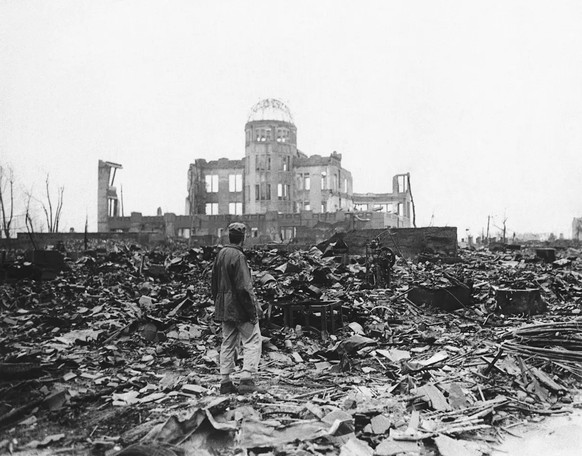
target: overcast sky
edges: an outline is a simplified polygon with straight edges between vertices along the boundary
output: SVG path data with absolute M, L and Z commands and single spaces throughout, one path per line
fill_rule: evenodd
M 66 187 L 61 227 L 83 230 L 86 214 L 92 230 L 96 229 L 97 165 L 99 159 L 122 163 L 116 186 L 122 185 L 125 215 L 132 211 L 154 216 L 157 208 L 184 215 L 188 165 L 197 158 L 244 157 L 244 126 L 251 107 L 262 98 L 279 98 L 290 106 L 298 131 L 298 148 L 308 154 L 329 155 L 333 150 L 343 154 L 343 166 L 352 172 L 355 192 L 389 192 L 393 174 L 410 172 L 418 225 L 455 226 L 479 236 L 490 214 L 499 227 L 506 216 L 509 232 L 552 232 L 570 237 L 572 217 L 582 215 L 582 2 L 576 1 L 294 1 L 0 1 L 0 164 L 12 166 L 19 187 L 40 196 L 47 172 L 53 184 Z

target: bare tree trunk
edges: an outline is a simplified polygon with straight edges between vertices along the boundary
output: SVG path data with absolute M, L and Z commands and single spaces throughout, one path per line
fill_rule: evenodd
M 13 218 L 14 204 L 14 181 L 13 172 L 11 168 L 8 169 L 8 175 L 4 168 L 0 166 L 0 208 L 2 220 L 1 219 L 2 225 L 0 228 L 0 238 L 3 231 L 5 238 L 10 238 L 10 229 Z M 5 183 L 7 174 L 7 180 L 9 191 L 9 204 L 6 200 L 6 188 Z
M 48 232 L 52 233 L 54 228 L 53 221 L 53 212 L 52 205 L 49 188 L 49 175 L 47 174 L 45 182 L 46 195 L 47 201 L 48 206 L 47 222 L 47 226 Z M 47 211 L 46 207 L 44 207 L 45 211 L 46 214 L 47 212 Z
M 57 200 L 55 209 L 53 212 L 53 203 L 51 199 L 49 180 L 49 176 L 48 173 L 45 181 L 46 203 L 41 201 L 41 205 L 44 212 L 47 225 L 48 232 L 53 233 L 58 232 L 60 221 L 63 203 L 64 187 L 59 187 L 57 191 Z
M 59 230 L 60 221 L 63 203 L 63 201 L 64 187 L 59 187 L 58 192 L 58 196 L 57 207 L 55 215 L 54 224 L 55 222 L 55 231 L 53 232 L 58 232 Z
M 34 250 L 37 250 L 37 247 L 34 236 L 34 230 L 33 223 L 32 219 L 30 215 L 30 206 L 31 196 L 29 193 L 26 207 L 25 220 L 25 224 L 26 226 L 28 235 Z

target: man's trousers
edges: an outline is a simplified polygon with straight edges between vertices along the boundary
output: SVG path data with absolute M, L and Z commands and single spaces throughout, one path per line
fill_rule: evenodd
M 243 353 L 243 369 L 241 375 L 242 379 L 250 377 L 257 372 L 261 356 L 262 343 L 259 323 L 243 322 L 244 323 L 226 322 L 222 322 L 222 342 L 220 356 L 220 375 L 226 375 L 230 374 L 234 371 L 237 348 L 242 341 Z

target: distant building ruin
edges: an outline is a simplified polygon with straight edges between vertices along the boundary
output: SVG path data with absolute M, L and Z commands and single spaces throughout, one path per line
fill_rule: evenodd
M 316 155 L 308 156 L 297 149 L 297 130 L 288 107 L 278 100 L 268 99 L 260 102 L 252 108 L 245 129 L 245 156 L 239 160 L 220 159 L 208 162 L 204 159 L 196 159 L 188 171 L 188 195 L 186 201 L 186 214 L 225 215 L 262 214 L 272 211 L 283 214 L 311 211 L 315 214 L 342 211 L 378 211 L 394 214 L 396 225 L 404 227 L 410 226 L 410 193 L 408 187 L 409 174 L 396 175 L 393 180 L 392 192 L 380 194 L 371 193 L 353 194 L 352 173 L 341 166 L 342 155 L 334 151 L 327 157 Z
M 245 126 L 245 156 L 237 161 L 225 158 L 209 161 L 199 157 L 190 165 L 187 174 L 187 193 L 184 217 L 171 214 L 153 217 L 143 217 L 137 212 L 128 217 L 119 217 L 117 198 L 113 184 L 116 169 L 122 166 L 100 161 L 100 178 L 99 231 L 157 231 L 171 237 L 207 236 L 220 238 L 229 222 L 235 220 L 242 221 L 248 225 L 252 237 L 267 241 L 284 242 L 309 237 L 305 230 L 384 228 L 389 227 L 407 228 L 411 226 L 411 196 L 409 186 L 409 174 L 398 174 L 392 178 L 392 193 L 353 193 L 352 172 L 342 167 L 342 154 L 333 151 L 329 156 L 313 155 L 309 156 L 297 149 L 297 130 L 289 108 L 279 100 L 267 99 L 258 103 L 252 108 Z M 101 186 L 107 181 L 109 186 L 106 203 Z M 106 170 L 113 175 L 110 182 L 104 178 Z M 107 218 L 101 209 L 107 208 Z
M 122 165 L 106 161 L 99 160 L 98 165 L 98 218 L 98 231 L 103 232 L 110 231 L 109 226 L 109 219 L 113 217 L 120 217 L 120 201 L 117 194 L 117 190 L 114 184 L 117 169 L 122 169 Z
M 578 217 L 580 218 L 573 218 L 572 227 L 572 239 L 575 240 L 580 240 L 582 237 L 582 217 Z

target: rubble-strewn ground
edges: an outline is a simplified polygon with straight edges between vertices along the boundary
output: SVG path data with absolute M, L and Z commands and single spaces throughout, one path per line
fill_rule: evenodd
M 267 389 L 267 394 L 219 396 L 217 360 L 220 339 L 219 328 L 213 321 L 208 286 L 213 249 L 149 249 L 117 244 L 93 250 L 67 263 L 71 268 L 52 281 L 19 280 L 0 284 L 0 449 L 18 454 L 167 455 L 250 454 L 293 455 L 371 455 L 414 454 L 471 455 L 490 454 L 491 447 L 524 421 L 565 414 L 580 404 L 576 391 L 582 376 L 582 331 L 579 318 L 582 295 L 582 259 L 578 249 L 561 250 L 555 263 L 543 263 L 529 250 L 496 252 L 463 250 L 457 263 L 435 255 L 423 256 L 423 261 L 397 260 L 390 289 L 372 289 L 366 281 L 364 259 L 352 256 L 346 265 L 333 256 L 324 258 L 318 249 L 297 252 L 249 251 L 257 291 L 265 310 L 263 356 L 259 384 Z M 292 328 L 284 328 L 282 306 L 291 302 L 342 302 L 344 326 L 333 334 L 323 333 L 318 315 L 311 315 L 309 327 L 298 313 Z M 495 314 L 497 288 L 539 289 L 549 311 L 536 316 Z M 470 288 L 472 302 L 453 312 L 416 304 L 407 298 L 409 289 L 420 286 L 434 290 L 457 286 Z

